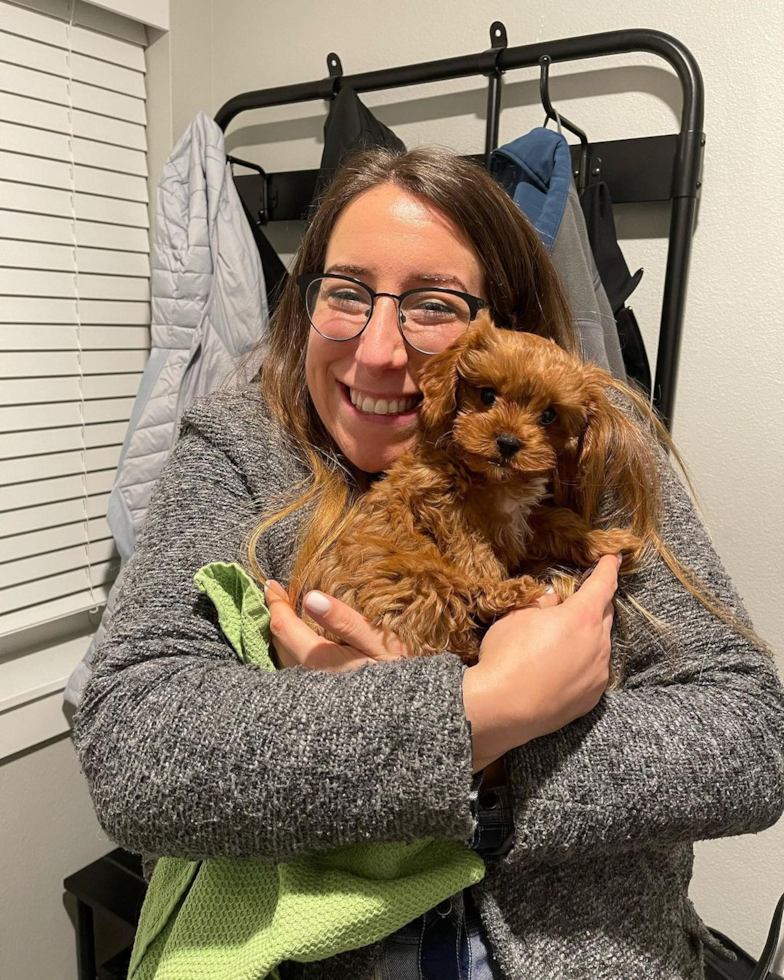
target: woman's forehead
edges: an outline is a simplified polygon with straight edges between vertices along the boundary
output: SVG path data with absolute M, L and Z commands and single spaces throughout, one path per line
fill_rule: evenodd
M 325 261 L 325 271 L 343 269 L 345 274 L 358 274 L 347 270 L 363 270 L 362 278 L 384 275 L 395 275 L 400 281 L 415 278 L 471 292 L 478 288 L 483 278 L 483 269 L 473 245 L 450 217 L 425 201 L 389 184 L 384 184 L 365 192 L 348 204 L 336 221 L 329 239 Z

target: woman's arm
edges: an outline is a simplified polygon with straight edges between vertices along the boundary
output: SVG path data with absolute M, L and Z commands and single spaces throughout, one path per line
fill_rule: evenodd
M 273 489 L 282 469 L 278 450 L 259 428 L 258 407 L 212 398 L 199 401 L 186 416 L 181 435 L 158 483 L 106 637 L 96 653 L 94 669 L 74 721 L 73 741 L 102 827 L 114 841 L 131 851 L 190 858 L 255 856 L 275 863 L 314 850 L 362 842 L 438 837 L 469 842 L 477 825 L 470 808 L 472 745 L 462 701 L 463 662 L 451 654 L 368 665 L 340 674 L 296 668 L 270 673 L 241 664 L 221 632 L 213 608 L 191 583 L 196 569 L 212 560 L 237 560 L 243 535 L 253 521 L 255 488 L 248 483 L 250 459 L 267 472 Z
M 700 605 L 678 582 L 660 558 L 635 580 L 628 592 L 649 611 L 670 625 L 675 668 L 672 678 L 661 640 L 648 624 L 637 621 L 629 636 L 628 680 L 623 690 L 606 694 L 592 711 L 556 732 L 513 749 L 506 758 L 515 797 L 515 846 L 509 860 L 550 862 L 637 847 L 644 843 L 672 843 L 761 831 L 776 822 L 784 811 L 784 689 L 773 661 Z M 746 619 L 746 611 L 667 455 L 658 451 L 665 502 L 664 540 L 685 565 L 694 570 L 715 594 Z

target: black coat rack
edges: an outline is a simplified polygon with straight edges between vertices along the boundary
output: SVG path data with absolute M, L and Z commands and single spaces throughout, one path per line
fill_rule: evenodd
M 669 241 L 653 398 L 668 430 L 672 422 L 693 229 L 700 190 L 705 138 L 703 130 L 704 92 L 700 68 L 689 50 L 675 37 L 653 30 L 621 30 L 508 48 L 504 26 L 497 21 L 490 29 L 491 48 L 480 53 L 344 76 L 338 55 L 327 56 L 328 78 L 240 94 L 223 105 L 214 118 L 223 131 L 234 117 L 245 110 L 316 100 L 331 100 L 346 83 L 358 93 L 477 75 L 489 76 L 486 152 L 472 157 L 486 164 L 497 143 L 502 74 L 510 70 L 539 66 L 542 58 L 550 59 L 545 64 L 642 51 L 658 54 L 673 67 L 681 83 L 683 101 L 679 133 L 588 144 L 583 141 L 570 147 L 576 176 L 589 183 L 601 180 L 607 183 L 614 203 L 672 201 Z M 318 169 L 265 174 L 259 167 L 259 173 L 234 178 L 245 202 L 254 201 L 253 214 L 259 213 L 260 221 L 301 219 L 306 216 L 319 173 Z

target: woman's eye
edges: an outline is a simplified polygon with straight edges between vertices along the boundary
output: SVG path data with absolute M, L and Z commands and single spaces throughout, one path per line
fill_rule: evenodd
M 541 424 L 545 426 L 551 424 L 557 417 L 556 412 L 551 408 L 547 408 L 542 414 L 539 420 Z
M 345 288 L 331 291 L 328 295 L 328 300 L 337 304 L 349 304 L 360 303 L 362 300 L 357 291 Z
M 416 312 L 420 312 L 424 315 L 453 315 L 454 312 L 452 307 L 440 300 L 430 299 L 419 301 L 413 309 Z
M 453 305 L 437 297 L 428 298 L 414 297 L 408 297 L 401 306 L 403 321 L 412 330 L 420 331 L 453 327 L 461 329 L 468 325 L 469 319 L 468 313 L 459 308 L 458 304 Z M 425 340 L 421 333 L 419 339 Z
M 490 387 L 485 387 L 480 389 L 480 398 L 484 405 L 492 405 L 496 399 L 496 393 L 494 389 Z

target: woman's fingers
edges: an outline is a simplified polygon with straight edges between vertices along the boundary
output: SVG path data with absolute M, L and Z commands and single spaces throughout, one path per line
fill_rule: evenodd
M 302 662 L 294 653 L 295 649 L 306 655 L 303 644 L 311 642 L 315 634 L 299 619 L 290 603 L 287 593 L 280 584 L 269 579 L 264 586 L 265 599 L 271 615 L 270 629 L 273 635 L 273 645 L 281 668 L 287 668 Z
M 274 647 L 282 668 L 301 664 L 310 669 L 337 671 L 355 668 L 371 660 L 390 660 L 409 655 L 400 638 L 386 634 L 340 600 L 311 591 L 305 598 L 305 610 L 318 624 L 343 641 L 338 644 L 321 636 L 298 616 L 282 586 L 273 580 L 268 580 L 265 586 L 265 596 L 271 615 L 270 625 Z
M 394 634 L 388 633 L 376 626 L 351 607 L 336 598 L 317 591 L 312 591 L 306 594 L 303 604 L 307 612 L 318 624 L 337 636 L 345 643 L 376 661 L 398 659 L 409 655 L 405 644 Z
M 537 599 L 530 603 L 525 608 L 533 607 L 546 608 L 557 605 L 561 601 L 559 596 L 551 586 L 549 591 Z
M 281 668 L 303 665 L 308 668 L 335 671 L 357 666 L 357 651 L 331 642 L 320 636 L 298 616 L 282 586 L 273 580 L 268 580 L 264 589 L 265 597 L 271 616 L 270 628 L 273 636 L 273 645 Z
M 271 579 L 268 579 L 264 586 L 265 597 L 269 591 L 274 596 L 279 597 L 283 599 L 287 602 L 291 602 L 287 592 L 282 585 L 275 580 Z
M 612 603 L 618 584 L 618 575 L 620 564 L 618 556 L 614 555 L 604 555 L 579 589 L 567 600 L 573 603 L 589 604 L 594 607 L 601 609 L 603 616 L 608 603 L 612 609 Z

